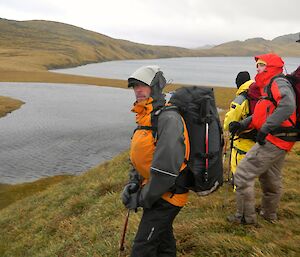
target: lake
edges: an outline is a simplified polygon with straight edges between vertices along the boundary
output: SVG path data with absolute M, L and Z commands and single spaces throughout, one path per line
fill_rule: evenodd
M 78 174 L 104 161 L 109 160 L 120 152 L 129 148 L 130 140 L 135 124 L 134 114 L 130 112 L 131 106 L 135 99 L 131 90 L 92 86 L 37 83 L 0 83 L 0 95 L 13 97 L 26 102 L 23 106 L 0 120 L 0 183 L 17 183 L 35 180 L 42 177 L 64 174 Z
M 252 57 L 188 57 L 186 58 L 172 58 L 160 59 L 138 60 L 130 60 L 114 61 L 99 63 L 85 65 L 73 68 L 52 70 L 54 72 L 107 78 L 122 79 L 127 79 L 138 67 L 145 65 L 159 65 L 163 71 L 167 80 L 177 83 L 200 85 L 235 87 L 235 79 L 238 72 L 247 69 L 253 78 L 256 73 L 254 58 Z M 287 57 L 282 59 L 284 59 L 287 72 L 291 72 L 297 68 L 300 64 L 300 58 L 292 57 Z

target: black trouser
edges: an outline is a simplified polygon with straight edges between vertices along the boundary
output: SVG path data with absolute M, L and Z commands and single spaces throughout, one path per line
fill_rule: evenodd
M 144 209 L 143 214 L 134 242 L 132 249 L 131 257 L 176 257 L 176 242 L 173 233 L 173 229 L 172 225 L 174 220 L 176 216 L 179 212 L 181 208 L 173 205 L 162 199 L 160 199 L 149 209 Z

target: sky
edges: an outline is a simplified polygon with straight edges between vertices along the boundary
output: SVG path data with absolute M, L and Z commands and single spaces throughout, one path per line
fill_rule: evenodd
M 156 45 L 168 45 L 192 48 L 207 45 L 215 45 L 234 40 L 245 40 L 249 38 L 262 37 L 269 40 L 282 35 L 300 32 L 300 0 L 228 0 L 224 1 L 220 0 L 86 0 L 82 1 L 70 0 L 0 0 L 0 17 L 13 20 L 50 20 L 70 24 L 115 38 L 129 40 L 135 42 Z

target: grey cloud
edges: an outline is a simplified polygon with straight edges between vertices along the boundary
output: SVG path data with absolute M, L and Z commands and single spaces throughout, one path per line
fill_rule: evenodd
M 0 11 L 2 6 L 3 7 L 14 10 L 19 13 L 27 13 L 28 15 L 33 14 L 38 14 L 41 20 L 42 17 L 43 19 L 43 14 L 51 16 L 52 15 L 63 15 L 64 11 L 63 8 L 61 8 L 59 4 L 54 5 L 56 4 L 49 2 L 45 2 L 37 0 L 28 0 L 24 1 L 12 0 L 1 0 L 0 5 Z M 15 17 L 15 20 L 18 20 L 18 17 Z M 36 19 L 34 16 L 32 19 Z

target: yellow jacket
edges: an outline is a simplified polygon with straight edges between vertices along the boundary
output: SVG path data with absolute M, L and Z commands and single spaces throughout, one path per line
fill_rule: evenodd
M 249 103 L 246 97 L 246 96 L 242 93 L 247 91 L 250 85 L 254 82 L 253 80 L 249 80 L 240 86 L 241 87 L 237 90 L 235 99 L 231 102 L 230 106 L 230 110 L 226 113 L 224 121 L 224 131 L 229 130 L 229 124 L 234 121 L 240 121 L 248 117 L 250 111 L 249 110 Z M 253 140 L 240 138 L 237 136 L 235 136 L 234 141 L 234 147 L 244 152 L 245 152 L 249 151 L 252 146 L 253 146 L 255 142 Z

